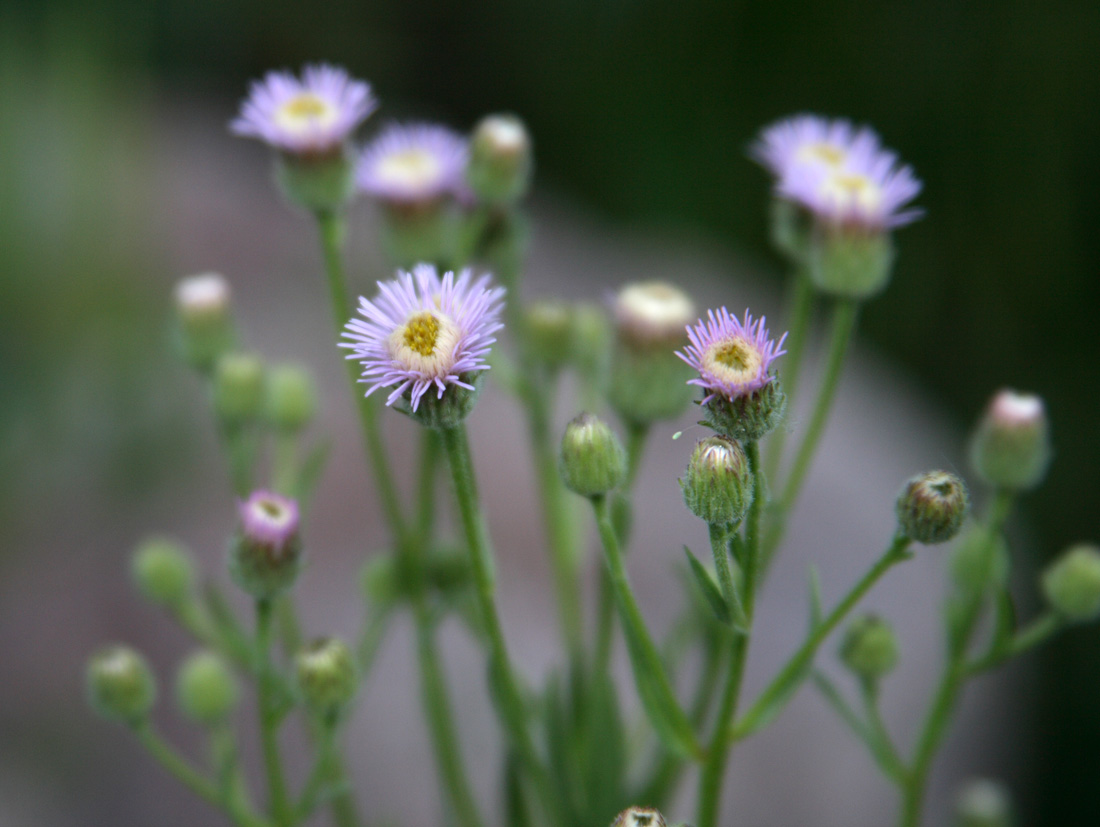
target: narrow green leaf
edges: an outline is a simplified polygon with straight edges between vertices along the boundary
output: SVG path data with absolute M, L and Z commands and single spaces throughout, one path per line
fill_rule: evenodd
M 815 629 L 821 622 L 823 615 L 821 589 L 819 573 L 816 566 L 811 563 L 808 568 L 808 573 L 810 604 L 810 630 Z
M 732 620 L 730 610 L 719 588 L 708 571 L 685 544 L 684 549 L 690 570 L 696 584 L 718 620 L 725 625 L 730 625 Z
M 307 510 L 306 505 L 311 499 L 328 459 L 333 441 L 326 439 L 313 446 L 306 456 L 298 475 L 296 497 L 303 508 Z

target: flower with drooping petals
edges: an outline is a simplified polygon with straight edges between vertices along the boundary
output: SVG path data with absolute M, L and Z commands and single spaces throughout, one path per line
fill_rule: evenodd
M 368 83 L 352 79 L 345 70 L 321 63 L 304 67 L 300 79 L 289 72 L 269 72 L 262 81 L 253 82 L 247 99 L 243 102 L 239 117 L 230 123 L 230 130 L 238 135 L 257 138 L 280 150 L 293 154 L 325 154 L 339 148 L 354 131 L 378 106 Z
M 410 272 L 398 271 L 396 279 L 378 283 L 380 294 L 373 301 L 360 297 L 359 313 L 366 319 L 349 320 L 343 336 L 351 341 L 339 344 L 354 351 L 346 358 L 361 360 L 364 370 L 360 381 L 368 384 L 367 396 L 380 388 L 393 388 L 385 404 L 392 405 L 407 392 L 411 409 L 416 412 L 423 396 L 433 387 L 439 400 L 451 386 L 474 391 L 471 374 L 489 369 L 486 356 L 495 340 L 493 334 L 503 326 L 498 320 L 502 307 L 503 287 L 489 287 L 489 275 L 484 275 L 475 280 L 470 269 L 438 275 L 435 266 L 420 263 Z
M 749 396 L 772 382 L 769 367 L 774 360 L 785 353 L 782 346 L 786 338 L 786 333 L 776 341 L 769 338 L 769 332 L 765 327 L 765 316 L 754 321 L 747 310 L 743 321 L 731 316 L 726 308 L 722 306 L 717 312 L 709 310 L 707 319 L 687 328 L 689 344 L 676 355 L 699 372 L 700 376 L 692 379 L 687 383 L 702 387 L 707 394 L 702 401 L 704 405 L 716 397 L 721 397 L 731 401 L 738 397 Z
M 386 203 L 407 206 L 435 201 L 446 195 L 461 195 L 465 189 L 464 175 L 468 156 L 468 142 L 463 136 L 442 125 L 419 123 L 415 124 L 390 124 L 363 151 L 357 170 L 357 184 L 362 191 Z

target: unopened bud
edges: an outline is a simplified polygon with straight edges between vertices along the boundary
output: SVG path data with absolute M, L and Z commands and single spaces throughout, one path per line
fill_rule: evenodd
M 626 468 L 625 452 L 618 438 L 606 423 L 590 413 L 582 413 L 569 422 L 562 441 L 559 468 L 564 484 L 574 492 L 583 496 L 595 496 L 605 494 L 618 486 L 625 476 Z
M 356 687 L 356 673 L 354 661 L 348 648 L 341 640 L 329 638 L 317 640 L 297 656 L 296 663 L 299 686 L 307 706 L 319 714 L 333 714 L 351 700 Z
M 343 210 L 355 194 L 355 167 L 352 157 L 346 148 L 340 147 L 334 152 L 322 154 L 281 153 L 276 158 L 275 175 L 278 186 L 288 201 L 314 213 L 337 213 Z
M 904 535 L 915 541 L 926 544 L 936 544 L 946 542 L 957 534 L 969 510 L 969 496 L 965 485 L 961 479 L 955 475 L 945 471 L 931 471 L 913 477 L 904 486 L 897 500 L 896 509 L 899 526 Z
M 1042 588 L 1047 600 L 1053 609 L 1070 621 L 1083 622 L 1095 618 L 1100 612 L 1100 548 L 1082 543 L 1067 550 L 1045 570 L 1042 576 Z
M 136 550 L 132 559 L 131 569 L 133 578 L 139 590 L 151 603 L 170 608 L 178 606 L 186 599 L 193 589 L 195 577 L 195 566 L 189 551 L 179 543 L 171 539 L 162 537 L 153 537 L 144 541 Z
M 709 524 L 727 525 L 740 523 L 752 502 L 754 493 L 752 472 L 747 456 L 739 443 L 720 436 L 714 436 L 699 441 L 695 447 L 685 475 L 680 481 L 685 503 L 694 514 Z
M 854 620 L 846 631 L 839 650 L 840 659 L 855 675 L 868 680 L 876 680 L 886 675 L 894 669 L 899 659 L 898 646 L 896 636 L 890 624 L 877 616 L 868 614 Z
M 257 598 L 269 597 L 290 587 L 296 579 L 302 564 L 302 552 L 299 531 L 299 512 L 295 500 L 268 491 L 257 491 L 239 505 L 240 527 L 230 553 L 230 569 L 235 581 L 243 590 Z
M 193 367 L 204 372 L 212 369 L 218 358 L 232 348 L 234 340 L 230 290 L 228 283 L 222 276 L 214 273 L 205 273 L 183 279 L 176 286 L 175 295 L 181 348 L 185 359 Z
M 1014 822 L 1010 797 L 1005 787 L 996 781 L 984 779 L 978 779 L 967 784 L 960 793 L 956 804 L 955 827 L 1010 827 Z
M 666 827 L 665 817 L 656 809 L 644 807 L 631 807 L 619 813 L 610 827 Z
M 94 655 L 89 662 L 87 677 L 90 701 L 95 709 L 106 717 L 132 725 L 139 723 L 147 717 L 154 704 L 156 696 L 156 685 L 151 669 L 142 655 L 126 646 L 113 646 Z
M 557 368 L 567 363 L 573 354 L 573 322 L 571 307 L 562 301 L 551 299 L 540 299 L 532 302 L 526 309 L 526 333 L 531 356 L 550 367 Z
M 470 158 L 466 173 L 467 184 L 480 201 L 494 205 L 505 205 L 515 202 L 526 194 L 530 182 L 532 169 L 532 153 L 530 137 L 522 121 L 513 115 L 491 115 L 482 119 L 475 128 L 470 141 Z
M 971 441 L 971 460 L 974 468 L 983 480 L 996 487 L 1017 490 L 1026 490 L 1036 487 L 1045 476 L 1051 457 L 1049 426 L 1042 400 L 1038 396 L 1018 394 L 1010 390 L 1002 390 L 994 396 Z
M 270 370 L 267 381 L 267 418 L 276 428 L 292 432 L 298 431 L 309 423 L 316 411 L 316 394 L 312 380 L 306 370 L 301 367 L 293 365 L 279 365 Z
M 222 657 L 210 651 L 198 651 L 189 656 L 181 665 L 177 675 L 176 691 L 180 707 L 187 716 L 198 723 L 209 725 L 222 721 L 236 706 L 239 699 L 239 689 L 235 676 Z
M 218 360 L 215 371 L 214 386 L 214 405 L 217 415 L 228 427 L 239 427 L 257 418 L 262 411 L 264 400 L 264 369 L 261 360 L 253 354 L 226 354 Z
M 842 227 L 827 228 L 815 236 L 809 247 L 810 277 L 816 288 L 831 295 L 856 299 L 866 299 L 882 291 L 891 277 L 895 256 L 894 246 L 888 232 L 864 228 Z

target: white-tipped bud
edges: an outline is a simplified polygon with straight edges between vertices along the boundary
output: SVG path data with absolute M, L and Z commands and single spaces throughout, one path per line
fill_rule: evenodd
M 663 815 L 656 809 L 645 807 L 631 807 L 619 813 L 610 827 L 666 827 L 666 821 Z
M 958 533 L 969 510 L 969 496 L 965 485 L 961 479 L 955 475 L 945 471 L 931 471 L 913 477 L 906 483 L 897 500 L 896 511 L 900 530 L 908 537 L 923 544 L 936 544 L 948 541 Z
M 752 502 L 754 493 L 752 473 L 748 459 L 741 444 L 721 436 L 714 436 L 699 441 L 695 447 L 685 475 L 680 481 L 685 503 L 694 514 L 709 524 L 728 525 L 740 523 Z
M 204 273 L 182 279 L 176 286 L 175 297 L 181 349 L 187 362 L 198 370 L 209 371 L 220 356 L 232 348 L 234 339 L 230 288 L 228 283 L 221 275 L 214 273 Z
M 1014 822 L 1010 797 L 1006 788 L 996 781 L 985 779 L 978 779 L 968 783 L 960 792 L 956 804 L 955 827 L 1010 827 Z
M 605 494 L 614 489 L 622 482 L 626 472 L 626 461 L 625 452 L 618 438 L 606 423 L 592 414 L 582 413 L 569 422 L 563 436 L 559 464 L 559 469 L 565 485 L 574 492 L 583 496 L 595 496 Z
M 996 393 L 977 428 L 971 443 L 971 460 L 976 471 L 984 480 L 993 486 L 1015 490 L 1026 490 L 1036 487 L 1045 476 L 1051 457 L 1049 426 L 1042 398 L 1032 395 L 1024 395 L 1008 389 Z
M 1084 622 L 1095 618 L 1100 612 L 1100 549 L 1090 544 L 1080 544 L 1067 550 L 1045 570 L 1042 576 L 1042 590 L 1052 608 L 1068 620 L 1075 622 Z
M 90 701 L 95 709 L 106 717 L 132 725 L 139 723 L 147 717 L 154 704 L 156 696 L 156 683 L 149 665 L 142 655 L 127 646 L 113 646 L 94 655 L 88 664 L 87 678 Z
M 530 137 L 523 122 L 515 115 L 497 115 L 484 117 L 474 129 L 470 144 L 470 158 L 466 173 L 467 183 L 479 200 L 489 204 L 501 205 L 513 203 L 525 195 L 530 183 L 533 163 Z
M 296 663 L 298 680 L 304 700 L 311 709 L 320 714 L 334 714 L 351 700 L 356 687 L 356 671 L 354 661 L 346 644 L 336 638 L 318 639 L 297 656 Z

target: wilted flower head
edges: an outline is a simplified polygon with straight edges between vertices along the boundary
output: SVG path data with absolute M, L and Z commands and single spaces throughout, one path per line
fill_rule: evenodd
M 383 201 L 401 205 L 409 205 L 433 201 L 447 194 L 459 194 L 464 187 L 464 175 L 468 154 L 468 144 L 465 138 L 447 127 L 433 124 L 390 124 L 364 150 L 358 165 L 357 182 L 362 191 Z
M 342 69 L 322 64 L 304 67 L 300 80 L 289 72 L 269 72 L 262 81 L 253 82 L 248 98 L 243 102 L 239 117 L 230 123 L 230 129 L 237 135 L 257 138 L 276 148 L 292 154 L 323 154 L 334 150 L 346 141 L 354 131 L 378 106 L 367 83 L 354 80 Z
M 385 404 L 391 405 L 408 390 L 412 410 L 416 411 L 422 396 L 433 386 L 441 399 L 449 385 L 474 390 L 466 374 L 489 369 L 485 358 L 495 340 L 492 335 L 503 326 L 498 320 L 502 307 L 503 287 L 490 288 L 488 274 L 474 280 L 471 270 L 465 269 L 457 276 L 449 271 L 440 278 L 434 266 L 420 263 L 412 272 L 398 271 L 395 280 L 378 283 L 380 294 L 373 302 L 361 297 L 359 311 L 366 320 L 352 319 L 346 326 L 344 337 L 352 341 L 339 343 L 353 351 L 347 358 L 361 360 L 364 370 L 360 381 L 368 384 L 367 396 L 380 388 L 393 388 Z
M 687 329 L 689 343 L 683 351 L 676 351 L 679 357 L 699 372 L 700 376 L 692 379 L 687 383 L 702 387 L 707 393 L 704 404 L 716 397 L 722 397 L 729 400 L 754 393 L 770 383 L 769 367 L 776 358 L 785 353 L 782 346 L 786 338 L 786 333 L 777 341 L 770 339 L 764 316 L 754 322 L 747 309 L 743 321 L 731 316 L 726 308 L 722 307 L 718 311 L 708 310 L 708 318 Z

